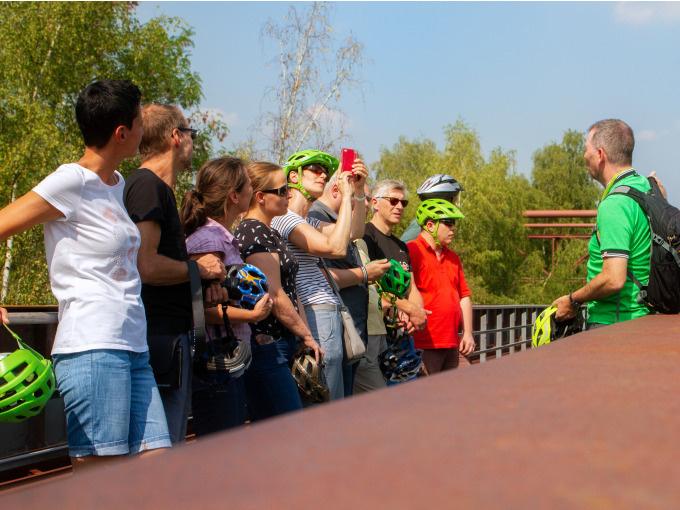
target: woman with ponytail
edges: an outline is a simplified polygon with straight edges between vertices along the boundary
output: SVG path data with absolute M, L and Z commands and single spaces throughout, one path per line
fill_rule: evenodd
M 233 157 L 223 157 L 207 161 L 198 172 L 195 189 L 186 193 L 181 210 L 181 218 L 186 236 L 187 253 L 194 259 L 209 253 L 219 256 L 225 266 L 243 263 L 239 251 L 239 246 L 230 229 L 237 218 L 247 210 L 253 193 L 253 189 L 243 161 Z M 192 391 L 193 429 L 198 436 L 243 424 L 246 419 L 246 403 L 244 377 L 232 378 L 228 375 L 210 376 L 194 374 Z M 235 335 L 241 341 L 250 342 L 251 332 L 248 322 L 259 322 L 269 315 L 273 304 L 267 293 L 251 310 L 222 305 L 206 310 L 206 341 L 227 335 L 223 325 L 223 315 L 226 314 Z

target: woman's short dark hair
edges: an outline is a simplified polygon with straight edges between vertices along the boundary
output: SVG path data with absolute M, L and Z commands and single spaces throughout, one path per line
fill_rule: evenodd
M 128 80 L 102 80 L 91 83 L 79 94 L 76 105 L 76 119 L 82 134 L 86 146 L 91 147 L 102 148 L 107 144 L 117 127 L 123 125 L 130 129 L 134 120 L 140 111 L 141 93 L 138 87 Z

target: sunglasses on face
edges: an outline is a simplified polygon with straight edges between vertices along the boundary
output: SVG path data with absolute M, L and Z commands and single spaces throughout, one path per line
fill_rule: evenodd
M 391 207 L 396 207 L 398 203 L 401 203 L 404 208 L 406 208 L 409 202 L 409 200 L 405 199 L 399 199 L 395 197 L 388 197 L 382 196 L 378 197 L 374 197 L 384 199 L 389 201 Z
M 262 193 L 273 194 L 274 194 L 280 197 L 284 197 L 288 195 L 288 184 L 285 184 L 279 188 L 261 190 Z
M 455 226 L 456 222 L 456 220 L 454 219 L 443 219 L 439 220 L 441 224 L 443 224 L 449 227 L 451 227 Z
M 320 165 L 310 165 L 303 168 L 303 170 L 309 171 L 313 173 L 317 176 L 324 174 L 327 176 L 328 174 L 328 170 L 324 167 Z
M 177 127 L 177 129 L 181 132 L 185 132 L 190 133 L 191 140 L 195 140 L 197 136 L 198 132 L 196 129 L 188 127 Z

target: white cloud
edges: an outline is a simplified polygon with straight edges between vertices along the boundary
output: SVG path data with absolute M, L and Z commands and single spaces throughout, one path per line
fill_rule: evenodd
M 652 141 L 657 139 L 658 135 L 657 131 L 651 130 L 641 130 L 636 134 L 636 138 L 639 140 L 644 141 Z
M 671 24 L 680 22 L 680 3 L 674 2 L 618 2 L 614 8 L 614 16 L 616 21 L 622 24 L 640 26 L 658 23 Z

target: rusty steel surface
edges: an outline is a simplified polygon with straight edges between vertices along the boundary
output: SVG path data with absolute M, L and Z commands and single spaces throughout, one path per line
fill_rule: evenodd
M 0 494 L 1 508 L 130 508 L 239 508 L 321 508 L 325 509 L 402 508 L 680 508 L 680 401 L 680 316 L 652 316 L 587 332 L 541 348 L 290 415 L 138 459 L 132 459 Z
M 594 210 L 528 210 L 523 212 L 523 217 L 532 218 L 550 218 L 583 217 L 596 217 L 598 211 Z

